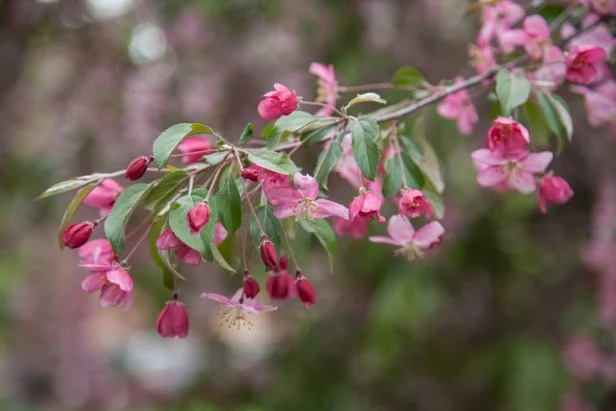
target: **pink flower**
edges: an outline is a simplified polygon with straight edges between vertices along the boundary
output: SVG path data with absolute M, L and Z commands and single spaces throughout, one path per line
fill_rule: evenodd
M 210 208 L 206 201 L 205 203 L 197 203 L 187 214 L 187 221 L 189 229 L 191 234 L 197 234 L 209 222 L 210 216 Z
M 343 149 L 343 155 L 336 165 L 335 169 L 340 175 L 344 179 L 354 188 L 359 189 L 363 184 L 363 176 L 355 160 L 352 148 L 352 138 L 351 134 L 346 134 L 343 139 L 341 145 Z
M 524 150 L 530 141 L 530 136 L 528 131 L 523 125 L 509 117 L 498 117 L 494 122 L 488 133 L 487 144 L 490 150 L 499 155 L 514 153 Z
M 214 241 L 215 245 L 219 245 L 227 238 L 228 234 L 228 232 L 220 222 L 215 223 L 214 232 Z
M 399 215 L 393 215 L 388 222 L 388 229 L 389 237 L 379 236 L 373 236 L 369 237 L 370 241 L 378 243 L 384 243 L 400 247 L 395 253 L 399 255 L 404 255 L 407 259 L 411 260 L 417 257 L 422 257 L 425 250 L 439 244 L 444 233 L 444 229 L 440 223 L 434 221 L 425 225 L 420 229 L 416 231 L 412 225 L 406 217 Z
M 567 69 L 566 68 L 564 55 L 560 48 L 553 45 L 545 47 L 543 51 L 543 57 L 541 66 L 535 71 L 528 74 L 528 78 L 537 86 L 547 91 L 551 92 L 558 86 L 563 83 L 566 78 Z
M 616 83 L 612 80 L 608 80 L 599 85 L 594 91 L 582 86 L 572 86 L 571 90 L 584 96 L 587 116 L 590 125 L 594 127 L 600 127 L 611 124 L 616 126 Z
M 160 250 L 166 250 L 173 249 L 177 247 L 182 243 L 172 231 L 172 230 L 168 228 L 161 233 L 157 239 L 156 243 L 156 247 Z
M 103 269 L 107 268 L 111 268 L 112 264 L 117 261 L 117 257 L 113 251 L 111 244 L 107 239 L 95 239 L 97 240 L 92 240 L 80 247 L 78 251 L 80 260 L 80 265 L 85 267 L 90 271 L 99 271 L 103 266 Z
M 125 178 L 134 181 L 139 179 L 145 174 L 147 170 L 149 165 L 153 159 L 153 157 L 143 156 L 136 158 L 129 163 L 125 172 Z
M 320 116 L 329 116 L 333 114 L 338 96 L 338 86 L 333 65 L 326 65 L 314 62 L 310 64 L 309 73 L 318 77 L 317 84 L 317 96 L 316 101 L 327 104 L 327 106 L 320 109 L 315 115 Z
M 88 206 L 100 209 L 100 213 L 101 217 L 107 216 L 111 210 L 117 198 L 123 191 L 123 187 L 111 179 L 104 179 L 84 198 L 83 203 Z
M 199 265 L 202 261 L 202 257 L 200 253 L 182 242 L 172 231 L 171 229 L 166 229 L 161 233 L 157 239 L 156 244 L 157 249 L 162 251 L 169 250 L 175 250 L 175 255 L 179 260 L 191 265 Z
M 354 219 L 349 219 L 347 220 L 339 217 L 335 217 L 333 226 L 335 233 L 339 236 L 350 235 L 348 236 L 354 239 L 359 239 L 363 238 L 367 230 L 368 226 L 368 220 L 367 220 L 358 216 Z
M 293 178 L 294 187 L 275 187 L 270 189 L 267 197 L 274 208 L 274 214 L 280 219 L 286 218 L 292 216 L 303 216 L 310 220 L 317 218 L 325 218 L 331 216 L 336 216 L 348 219 L 348 214 L 349 210 L 345 207 L 332 201 L 324 199 L 317 199 L 319 192 L 318 183 L 313 177 L 296 173 Z
M 189 317 L 183 303 L 180 302 L 175 299 L 167 302 L 157 318 L 157 332 L 163 337 L 177 337 L 181 339 L 185 338 L 188 334 L 189 330 Z
M 565 350 L 565 362 L 570 372 L 578 378 L 584 381 L 590 381 L 599 373 L 603 359 L 600 351 L 595 342 L 589 336 L 583 335 L 578 335 L 571 338 L 567 343 Z
M 574 46 L 568 53 L 565 60 L 567 67 L 567 79 L 572 82 L 582 84 L 588 84 L 594 82 L 599 77 L 599 64 L 605 62 L 607 55 L 604 49 L 599 47 L 586 45 L 582 45 L 580 46 Z
M 385 218 L 380 215 L 380 210 L 383 204 L 383 199 L 374 194 L 370 191 L 360 188 L 360 194 L 354 198 L 349 207 L 349 219 L 353 220 L 358 217 L 370 220 L 376 217 L 379 222 L 385 222 Z
M 92 273 L 86 277 L 82 283 L 82 289 L 88 293 L 92 293 L 96 291 L 100 291 L 100 302 L 102 307 L 110 307 L 125 306 L 125 308 L 129 308 L 132 302 L 132 298 L 133 282 L 128 272 L 117 264 L 105 271 Z
M 502 47 L 505 53 L 511 52 L 517 46 L 523 46 L 530 57 L 536 60 L 541 59 L 545 49 L 551 45 L 551 34 L 549 26 L 543 17 L 539 15 L 533 15 L 526 18 L 523 23 L 523 29 L 510 30 L 502 35 L 506 43 L 506 47 Z
M 258 104 L 258 112 L 261 117 L 266 120 L 276 120 L 284 115 L 289 115 L 298 108 L 298 99 L 296 93 L 290 90 L 282 84 L 276 83 L 274 85 L 275 91 L 270 91 L 264 95 L 265 98 Z
M 271 270 L 277 269 L 278 264 L 278 258 L 276 249 L 273 243 L 269 240 L 263 235 L 260 247 L 260 254 L 262 261 L 265 266 Z
M 298 274 L 295 280 L 296 293 L 298 297 L 303 303 L 305 308 L 307 308 L 312 305 L 316 302 L 316 294 L 314 289 L 311 283 L 302 275 Z
M 477 44 L 481 47 L 488 47 L 495 36 L 504 53 L 509 53 L 511 50 L 507 41 L 507 33 L 512 26 L 522 19 L 525 13 L 523 7 L 509 0 L 500 0 L 493 5 L 482 8 L 482 26 L 477 38 Z
M 570 42 L 570 47 L 585 45 L 589 45 L 603 48 L 608 56 L 610 55 L 616 45 L 616 39 L 612 34 L 608 25 L 604 23 L 597 24 L 600 18 L 597 14 L 592 13 L 588 13 L 582 18 L 581 27 L 585 31 L 576 35 Z M 569 37 L 576 33 L 576 29 L 567 22 L 563 27 L 562 36 Z M 593 25 L 595 25 L 591 28 L 588 28 Z
M 474 127 L 478 121 L 479 117 L 467 91 L 465 90 L 461 90 L 447 96 L 437 107 L 438 114 L 445 118 L 453 120 L 457 120 L 457 127 L 460 133 L 464 135 L 468 135 L 472 133 Z M 454 81 L 458 84 L 463 81 L 463 77 L 457 77 Z
M 200 296 L 222 304 L 217 315 L 221 318 L 221 325 L 226 324 L 229 328 L 233 326 L 238 329 L 242 326 L 247 326 L 252 329 L 252 324 L 248 317 L 249 315 L 272 311 L 277 309 L 277 307 L 268 305 L 264 306 L 259 304 L 258 300 L 254 299 L 250 299 L 243 296 L 243 289 L 241 288 L 230 298 L 226 297 L 222 295 L 213 293 L 204 293 Z
M 268 170 L 259 166 L 254 163 L 247 168 L 244 169 L 256 174 L 258 181 L 262 182 L 264 194 L 268 199 L 268 193 L 271 188 L 278 187 L 289 187 L 289 176 L 285 174 L 276 173 L 276 172 Z
M 494 57 L 494 54 L 490 46 L 479 46 L 472 44 L 469 47 L 468 52 L 472 67 L 474 67 L 477 73 L 481 75 L 486 73 L 492 68 L 496 66 L 497 64 Z
M 177 147 L 179 151 L 183 154 L 182 161 L 183 163 L 188 164 L 199 162 L 201 158 L 209 153 L 214 151 L 215 147 L 213 143 L 201 137 L 196 136 L 192 136 L 184 139 Z
M 251 275 L 246 270 L 244 274 L 243 284 L 243 288 L 244 294 L 246 298 L 253 299 L 259 294 L 260 290 L 260 286 L 257 280 Z
M 547 202 L 551 202 L 557 204 L 563 204 L 569 201 L 569 199 L 574 195 L 573 191 L 567 182 L 563 178 L 549 174 L 540 180 L 538 192 L 538 197 L 539 207 L 542 213 L 547 213 Z
M 486 187 L 493 187 L 499 189 L 515 189 L 525 194 L 535 191 L 536 187 L 535 173 L 543 173 L 553 158 L 552 152 L 530 153 L 525 151 L 507 156 L 500 156 L 487 149 L 481 149 L 473 152 L 472 157 L 475 167 L 478 171 L 477 178 L 479 185 Z
M 71 225 L 67 227 L 63 233 L 63 241 L 64 245 L 70 248 L 78 248 L 84 245 L 89 239 L 92 233 L 96 223 L 89 221 L 77 223 Z
M 424 195 L 421 191 L 413 189 L 408 189 L 403 194 L 398 203 L 399 214 L 407 217 L 416 218 L 424 214 L 427 219 L 431 218 L 433 213 L 432 206 L 426 199 Z
M 200 264 L 203 260 L 202 256 L 198 251 L 193 249 L 186 244 L 182 243 L 175 250 L 175 256 L 181 261 L 187 264 L 192 265 L 196 265 Z
M 600 14 L 616 14 L 616 0 L 580 0 L 580 4 L 584 5 L 589 6 L 596 12 Z
M 284 300 L 295 295 L 294 280 L 285 268 L 280 267 L 280 271 L 273 271 L 269 274 L 265 284 L 267 293 L 271 300 Z
M 583 398 L 577 393 L 569 393 L 564 396 L 560 410 L 561 411 L 593 411 L 586 403 L 585 405 Z

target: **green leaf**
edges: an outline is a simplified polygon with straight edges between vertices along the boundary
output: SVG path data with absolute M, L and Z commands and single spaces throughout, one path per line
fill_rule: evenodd
M 571 141 L 573 133 L 573 124 L 566 103 L 558 96 L 550 94 L 536 94 L 537 101 L 550 129 L 558 138 L 558 153 L 561 153 L 566 143 Z
M 420 132 L 415 136 L 421 148 L 422 156 L 416 157 L 411 156 L 412 159 L 431 182 L 433 186 L 438 193 L 442 193 L 445 188 L 445 184 L 439 160 L 435 150 L 426 138 L 424 133 Z M 418 182 L 420 182 L 422 178 L 420 176 Z M 423 187 L 425 182 L 420 185 Z
M 348 109 L 354 105 L 363 103 L 370 102 L 382 104 L 387 104 L 387 101 L 380 97 L 377 93 L 370 92 L 368 93 L 359 94 L 348 102 L 345 108 Z
M 92 176 L 86 176 L 72 179 L 57 183 L 50 187 L 33 200 L 36 201 L 52 196 L 80 188 L 90 183 L 95 181 L 100 178 Z
M 263 205 L 256 208 L 255 211 L 256 215 L 268 238 L 272 243 L 279 247 L 281 244 L 281 226 L 279 220 L 274 216 L 273 209 L 270 205 Z M 250 230 L 255 248 L 259 247 L 261 243 L 261 232 L 255 220 L 255 216 L 252 216 L 250 224 Z
M 203 202 L 206 196 L 207 192 L 204 188 L 197 188 L 189 195 L 185 195 L 179 198 L 172 205 L 169 212 L 169 225 L 173 232 L 179 239 L 190 247 L 200 252 L 207 261 L 213 261 L 213 257 L 211 247 L 213 241 L 215 224 L 218 218 L 218 212 L 216 202 L 214 198 L 210 198 L 208 204 L 211 212 L 209 222 L 199 233 L 191 234 L 188 226 L 187 217 L 188 212 L 196 205 Z
M 157 167 L 160 169 L 165 166 L 170 156 L 177 146 L 185 137 L 200 134 L 212 134 L 213 130 L 209 127 L 199 123 L 180 123 L 170 127 L 158 136 L 153 145 L 153 151 L 154 161 Z
M 311 125 L 316 125 L 320 122 L 318 118 L 309 113 L 302 111 L 294 111 L 289 115 L 280 117 L 274 124 L 276 128 L 282 132 L 287 131 L 291 133 L 296 133 L 306 131 L 312 129 Z
M 531 87 L 528 80 L 525 75 L 520 75 L 503 69 L 498 72 L 496 79 L 496 92 L 502 108 L 505 115 L 509 115 L 512 113 L 513 109 L 522 105 L 529 99 Z
M 530 99 L 524 106 L 524 112 L 532 140 L 534 145 L 540 147 L 548 147 L 549 143 L 550 129 L 541 109 L 533 99 Z
M 233 268 L 225 259 L 221 253 L 217 246 L 213 245 L 212 244 L 211 251 L 215 262 L 216 261 L 220 267 L 224 269 L 233 273 L 237 273 L 237 269 Z
M 316 219 L 313 223 L 314 233 L 317 238 L 327 252 L 329 259 L 329 263 L 330 273 L 334 274 L 333 273 L 333 267 L 335 263 L 337 251 L 337 239 L 335 234 L 331 227 L 327 221 L 323 219 Z
M 431 205 L 435 216 L 438 219 L 443 219 L 445 212 L 445 207 L 444 202 L 442 196 L 435 191 L 425 188 L 422 190 L 425 197 Z
M 554 20 L 558 19 L 561 14 L 567 10 L 567 6 L 563 4 L 549 4 L 544 6 L 539 10 L 538 14 L 545 18 L 545 19 L 550 25 Z
M 304 141 L 304 145 L 307 146 L 314 145 L 320 143 L 325 140 L 328 136 L 338 128 L 339 125 L 333 124 L 331 125 L 327 125 L 319 129 L 308 132 L 302 134 L 302 141 Z
M 149 211 L 161 208 L 162 205 L 166 204 L 173 195 L 188 178 L 188 174 L 181 170 L 166 173 L 162 178 L 157 181 L 152 183 L 153 187 L 144 198 L 144 207 Z
M 242 211 L 241 198 L 233 175 L 229 174 L 224 183 L 215 196 L 218 209 L 218 213 L 222 224 L 230 233 L 235 232 L 241 226 L 242 218 Z
M 75 195 L 65 212 L 62 219 L 58 233 L 58 242 L 60 249 L 64 249 L 63 234 L 66 229 L 70 224 L 73 216 L 76 211 L 81 204 L 84 199 L 97 185 L 97 183 L 91 183 L 75 194 Z
M 314 174 L 315 178 L 323 188 L 327 189 L 327 182 L 328 176 L 343 155 L 343 150 L 341 145 L 336 141 L 332 141 L 328 148 L 320 153 Z
M 372 180 L 376 177 L 378 164 L 380 153 L 377 141 L 380 135 L 380 129 L 376 121 L 372 118 L 362 118 L 358 120 L 352 121 L 351 125 L 352 139 L 352 148 L 354 156 L 360 169 L 366 178 Z
M 421 73 L 416 69 L 410 66 L 406 66 L 397 70 L 394 75 L 392 80 L 392 84 L 397 87 L 412 87 L 417 86 L 423 83 L 423 77 Z
M 161 255 L 156 245 L 157 239 L 163 230 L 165 223 L 165 217 L 157 217 L 154 221 L 148 235 L 148 245 L 151 256 L 156 265 L 162 270 L 163 276 L 163 285 L 170 290 L 175 290 L 173 276 L 175 275 Z
M 296 166 L 286 153 L 275 152 L 264 149 L 258 149 L 254 150 L 245 150 L 248 154 L 248 160 L 253 163 L 261 167 L 281 174 L 290 175 L 294 175 L 298 170 Z
M 279 143 L 283 136 L 283 134 L 288 133 L 280 129 L 274 124 L 270 123 L 263 128 L 262 132 L 262 136 L 266 143 L 266 149 L 273 150 Z
M 248 123 L 244 129 L 240 137 L 239 144 L 243 145 L 250 141 L 253 137 L 254 131 L 254 126 L 252 123 Z
M 204 158 L 207 163 L 211 165 L 216 165 L 223 161 L 224 160 L 230 155 L 230 151 L 224 151 L 216 152 L 206 155 Z
M 129 219 L 140 200 L 146 195 L 152 184 L 138 183 L 126 188 L 115 201 L 113 208 L 105 220 L 104 227 L 105 235 L 110 242 L 116 255 L 120 255 L 124 249 L 125 245 L 125 229 Z
M 386 196 L 394 195 L 399 192 L 403 185 L 403 175 L 409 187 L 410 188 L 421 189 L 425 184 L 425 178 L 421 170 L 408 154 L 403 152 L 400 160 L 397 155 L 385 161 L 385 173 L 386 173 L 383 184 L 383 194 Z

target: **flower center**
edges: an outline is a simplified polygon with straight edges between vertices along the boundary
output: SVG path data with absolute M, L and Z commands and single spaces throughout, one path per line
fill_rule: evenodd
M 220 324 L 222 326 L 226 325 L 229 328 L 234 327 L 239 331 L 242 327 L 246 327 L 252 330 L 253 324 L 249 319 L 247 313 L 240 308 L 236 307 L 221 306 L 218 310 L 217 315 L 221 321 Z
M 310 199 L 302 199 L 295 205 L 291 207 L 293 211 L 296 216 L 305 216 L 311 223 L 314 219 L 314 214 L 321 209 L 314 201 Z
M 396 255 L 400 255 L 405 257 L 409 261 L 416 260 L 414 259 L 422 258 L 424 254 L 422 250 L 414 244 L 412 242 L 408 242 L 402 247 L 398 249 L 393 253 Z

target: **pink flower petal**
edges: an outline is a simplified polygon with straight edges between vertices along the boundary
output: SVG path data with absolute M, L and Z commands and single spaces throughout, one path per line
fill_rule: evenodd
M 524 194 L 530 194 L 536 190 L 536 181 L 535 177 L 532 173 L 526 172 L 522 170 L 518 170 L 510 176 L 508 182 L 511 186 L 519 191 Z
M 398 215 L 394 215 L 389 219 L 388 226 L 388 232 L 392 239 L 396 241 L 399 245 L 412 240 L 415 233 L 415 229 L 407 218 L 403 216 Z
M 389 237 L 381 236 L 370 236 L 368 237 L 371 242 L 387 244 L 397 246 L 402 245 L 397 241 Z
M 520 166 L 526 171 L 533 173 L 539 173 L 544 172 L 549 165 L 553 158 L 553 152 L 544 151 L 546 152 L 534 153 L 530 153 L 527 157 L 520 161 Z
M 121 290 L 126 291 L 131 291 L 133 288 L 133 283 L 132 279 L 127 271 L 121 268 L 116 268 L 106 272 L 106 277 L 107 281 L 118 286 Z
M 299 192 L 302 198 L 314 200 L 318 195 L 319 191 L 318 182 L 311 176 L 307 175 L 303 175 L 300 173 L 296 173 L 293 178 L 293 182 L 295 187 Z
M 319 199 L 314 202 L 320 207 L 312 214 L 316 218 L 324 218 L 332 216 L 336 216 L 345 219 L 349 219 L 349 210 L 342 205 L 332 201 L 325 199 Z
M 97 272 L 99 273 L 94 273 L 87 276 L 83 281 L 81 285 L 83 290 L 87 292 L 87 293 L 91 293 L 100 290 L 106 282 L 106 276 L 104 272 Z
M 501 156 L 497 155 L 488 149 L 480 149 L 475 151 L 471 155 L 471 157 L 476 169 L 480 170 L 485 168 L 489 166 L 498 166 L 506 163 L 506 159 Z
M 418 230 L 414 235 L 413 242 L 417 247 L 425 249 L 428 248 L 438 241 L 445 231 L 443 227 L 439 222 L 434 221 L 429 223 Z
M 201 293 L 201 298 L 207 299 L 223 304 L 230 306 L 234 306 L 235 304 L 231 299 L 223 295 L 218 294 L 214 293 Z
M 478 184 L 484 187 L 493 187 L 498 185 L 502 183 L 507 180 L 507 175 L 505 171 L 502 167 L 488 167 L 479 171 L 477 175 L 477 180 Z

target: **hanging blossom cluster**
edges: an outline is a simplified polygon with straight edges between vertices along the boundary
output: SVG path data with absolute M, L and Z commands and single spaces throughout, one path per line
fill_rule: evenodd
M 251 326 L 250 316 L 276 310 L 281 300 L 296 299 L 306 308 L 316 304 L 316 291 L 293 253 L 294 234 L 299 228 L 316 237 L 333 262 L 339 236 L 393 245 L 395 254 L 411 260 L 424 257 L 442 244 L 446 230 L 439 221 L 445 213 L 442 195 L 445 188 L 438 159 L 423 126 L 423 115 L 435 104 L 437 113 L 447 121 L 454 120 L 461 135 L 477 136 L 477 148 L 469 160 L 476 168 L 478 185 L 500 192 L 536 193 L 539 211 L 546 214 L 549 204 L 565 204 L 574 194 L 567 181 L 547 170 L 554 159 L 553 151 L 538 149 L 537 130 L 549 130 L 561 148 L 573 137 L 573 125 L 566 103 L 555 93 L 564 85 L 585 98 L 590 126 L 616 130 L 616 85 L 610 77 L 608 58 L 616 44 L 608 25 L 615 13 L 616 2 L 606 0 L 565 2 L 559 15 L 544 16 L 541 0 L 526 8 L 510 0 L 482 0 L 471 7 L 481 14 L 481 29 L 468 54 L 477 75 L 431 84 L 416 68 L 402 67 L 388 84 L 340 86 L 333 66 L 313 62 L 308 71 L 317 78 L 317 97 L 314 102 L 300 97 L 289 87 L 276 83 L 256 106 L 258 115 L 268 122 L 257 135 L 254 124 L 248 124 L 235 139 L 198 122 L 172 125 L 154 140 L 152 154 L 139 155 L 124 170 L 81 176 L 56 184 L 43 193 L 42 198 L 77 189 L 65 213 L 59 238 L 60 246 L 78 250 L 80 264 L 88 274 L 81 280 L 84 292 L 98 294 L 102 307 L 131 307 L 134 285 L 128 264 L 135 250 L 145 241 L 171 295 L 157 319 L 157 332 L 164 337 L 186 337 L 189 332 L 189 314 L 179 295 L 188 279 L 182 274 L 182 265 L 216 264 L 224 270 L 242 273 L 238 291 L 231 296 L 205 291 L 201 298 L 218 304 L 221 323 L 229 327 Z M 476 132 L 480 116 L 471 97 L 470 88 L 483 88 L 497 113 L 484 136 Z M 295 153 L 309 145 L 321 148 L 314 170 L 295 162 Z M 328 187 L 329 174 L 336 174 L 356 191 L 352 198 L 343 198 Z M 406 100 L 390 104 L 375 91 L 392 88 L 408 93 Z M 96 220 L 71 223 L 81 205 L 100 210 Z M 118 180 L 123 178 L 133 184 L 123 187 Z M 101 238 L 91 239 L 95 231 L 103 231 Z

